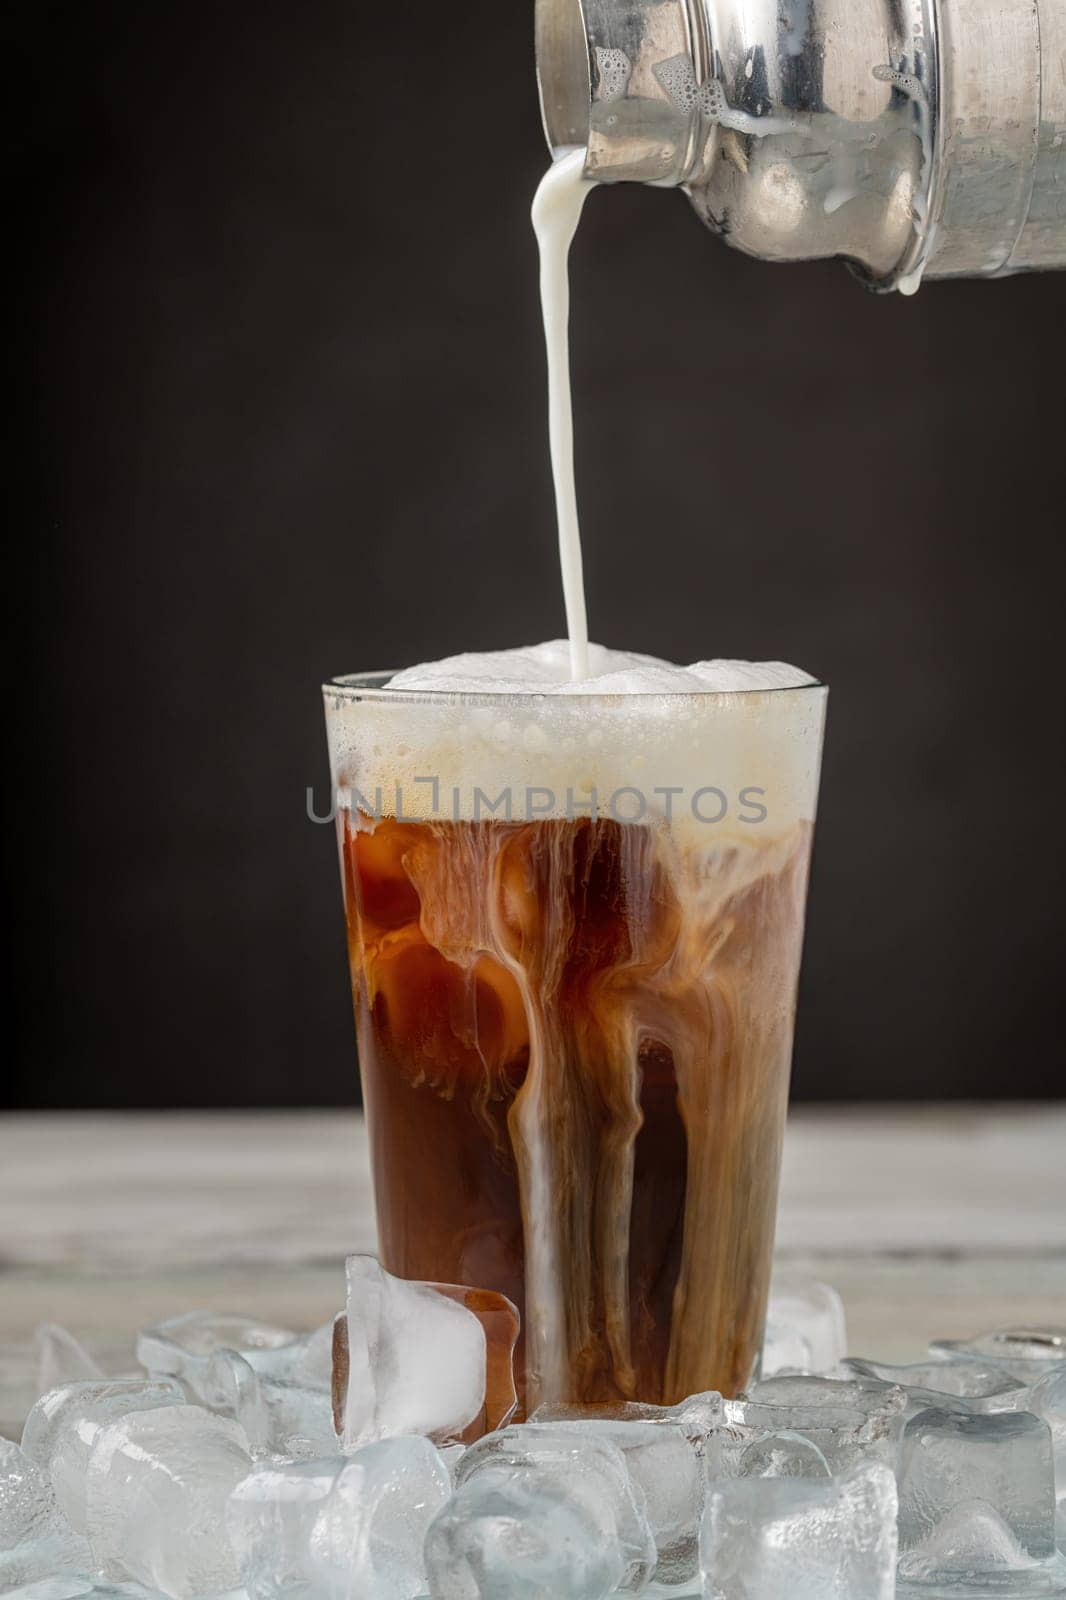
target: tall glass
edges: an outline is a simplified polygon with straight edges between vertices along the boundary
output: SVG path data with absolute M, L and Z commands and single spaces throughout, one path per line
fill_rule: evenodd
M 396 1275 L 500 1289 L 523 1311 L 524 1404 L 636 1400 L 669 1403 L 710 1387 L 734 1395 L 756 1371 L 765 1317 L 826 692 L 822 686 L 693 695 L 518 695 L 389 690 L 387 674 L 335 679 L 324 688 L 364 1100 L 370 1136 L 381 1260 Z

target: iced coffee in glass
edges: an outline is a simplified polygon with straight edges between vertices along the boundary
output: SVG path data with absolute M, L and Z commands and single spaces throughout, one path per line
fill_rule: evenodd
M 379 674 L 334 679 L 325 691 L 353 994 L 383 1265 L 396 1275 L 503 1290 L 522 1311 L 521 1382 L 525 1412 L 544 1402 L 674 1401 L 707 1388 L 734 1395 L 754 1374 L 760 1349 L 769 1277 L 826 690 L 794 669 L 725 663 L 612 672 L 605 651 L 599 679 L 571 693 L 529 671 L 516 682 L 495 657 L 496 676 Z

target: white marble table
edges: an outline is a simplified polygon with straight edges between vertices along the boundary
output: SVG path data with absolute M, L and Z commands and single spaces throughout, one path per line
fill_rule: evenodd
M 364 1124 L 353 1112 L 241 1114 L 29 1114 L 0 1117 L 0 1433 L 12 1433 L 34 1395 L 33 1331 L 44 1320 L 69 1326 L 110 1372 L 129 1365 L 134 1331 L 149 1321 L 190 1308 L 232 1309 L 302 1328 L 324 1321 L 342 1302 L 342 1256 L 375 1245 Z M 778 1260 L 793 1269 L 834 1282 L 846 1301 L 853 1353 L 905 1359 L 920 1354 L 928 1338 L 1027 1322 L 1066 1324 L 1066 1106 L 798 1108 L 789 1120 L 778 1234 Z

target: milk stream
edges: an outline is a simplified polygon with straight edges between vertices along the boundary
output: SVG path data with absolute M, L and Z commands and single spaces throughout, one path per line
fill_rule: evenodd
M 532 220 L 540 251 L 540 288 L 547 359 L 550 450 L 557 515 L 560 560 L 569 643 L 571 680 L 580 682 L 588 677 L 588 632 L 574 467 L 573 425 L 569 353 L 569 252 L 591 184 L 584 176 L 585 149 L 576 147 L 555 161 L 539 185 L 532 207 Z

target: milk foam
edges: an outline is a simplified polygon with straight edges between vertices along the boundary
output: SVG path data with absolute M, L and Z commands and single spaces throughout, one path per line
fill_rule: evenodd
M 738 844 L 751 853 L 814 818 L 825 691 L 808 674 L 786 664 L 713 661 L 682 667 L 631 653 L 590 647 L 590 679 L 568 682 L 568 646 L 563 640 L 521 649 L 455 657 L 398 673 L 383 688 L 355 678 L 326 686 L 332 769 L 340 807 L 409 820 L 468 820 L 586 815 L 594 799 L 598 813 L 624 820 L 667 823 L 676 839 L 701 851 Z M 766 815 L 753 822 L 753 811 L 763 807 Z
M 557 640 L 510 650 L 462 654 L 409 668 L 394 675 L 387 684 L 390 689 L 429 690 L 454 693 L 568 695 L 605 695 L 723 693 L 768 690 L 814 684 L 816 680 L 803 670 L 782 662 L 752 662 L 716 659 L 680 666 L 658 658 L 590 643 L 587 648 L 587 676 L 576 681 L 570 677 L 570 650 L 566 641 Z

